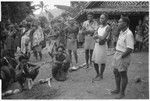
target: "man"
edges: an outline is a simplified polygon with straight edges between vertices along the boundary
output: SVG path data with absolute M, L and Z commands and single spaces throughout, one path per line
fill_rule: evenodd
M 66 31 L 67 35 L 66 38 L 67 36 L 67 46 L 68 52 L 72 63 L 72 51 L 73 53 L 75 58 L 76 64 L 76 66 L 78 62 L 77 47 L 77 35 L 79 30 L 77 26 L 76 27 L 74 19 L 70 19 L 69 22 L 68 26 L 65 31 Z
M 16 50 L 21 48 L 21 29 L 20 29 L 18 24 L 16 23 L 15 22 L 15 27 L 16 31 L 15 36 L 15 47 L 16 51 L 14 52 L 18 51 Z
M 114 54 L 113 61 L 113 66 L 115 78 L 116 84 L 116 90 L 115 90 L 110 93 L 114 94 L 118 94 L 120 95 L 116 98 L 120 98 L 119 99 L 124 97 L 125 95 L 125 90 L 128 82 L 127 71 L 130 64 L 131 57 L 130 53 L 131 54 L 134 48 L 134 39 L 133 34 L 129 28 L 130 21 L 128 17 L 121 17 L 118 24 L 118 29 L 119 27 L 120 32 L 117 43 L 116 48 L 116 53 Z
M 136 26 L 135 33 L 135 38 L 137 47 L 135 47 L 139 50 L 137 51 L 141 51 L 142 47 L 143 37 L 143 28 L 142 21 L 140 19 L 139 22 L 138 26 Z
M 6 39 L 5 44 L 5 50 L 9 53 L 10 57 L 14 58 L 15 51 L 15 47 L 14 42 L 15 42 L 14 37 L 14 35 L 16 31 L 14 28 L 14 25 L 9 25 L 9 29 L 8 36 Z
M 97 30 L 98 26 L 97 22 L 93 19 L 93 13 L 89 13 L 88 12 L 87 17 L 88 20 L 83 23 L 83 29 L 82 29 L 85 36 L 85 44 L 84 42 L 85 46 L 84 44 L 85 52 L 85 56 L 87 68 L 89 67 L 89 64 L 88 63 L 90 59 L 90 65 L 92 62 L 91 63 L 92 57 L 92 55 L 94 47 L 95 42 L 93 38 L 94 37 L 92 37 L 96 30 Z M 90 53 L 90 57 L 89 55 Z

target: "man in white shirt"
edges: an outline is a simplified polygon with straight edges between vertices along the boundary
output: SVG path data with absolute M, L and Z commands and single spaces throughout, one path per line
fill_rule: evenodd
M 88 12 L 87 17 L 88 20 L 83 23 L 83 30 L 82 28 L 83 33 L 85 36 L 85 41 L 84 45 L 85 53 L 85 58 L 87 67 L 88 69 L 89 65 L 88 63 L 90 59 L 90 65 L 92 62 L 91 63 L 92 59 L 92 55 L 95 43 L 94 38 L 93 40 L 93 35 L 95 32 L 96 30 L 97 32 L 98 26 L 97 20 L 96 22 L 93 18 L 93 13 L 89 13 Z
M 119 99 L 124 97 L 125 95 L 125 90 L 128 82 L 127 71 L 130 64 L 131 57 L 130 53 L 131 54 L 134 48 L 134 39 L 133 34 L 129 28 L 129 25 L 130 21 L 128 17 L 121 17 L 119 21 L 118 25 L 120 32 L 116 47 L 116 52 L 113 58 L 113 62 L 112 65 L 114 66 L 112 66 L 114 70 L 115 79 L 116 83 L 116 90 L 115 90 L 110 93 L 114 94 L 118 94 L 120 95 L 116 98 L 120 98 Z

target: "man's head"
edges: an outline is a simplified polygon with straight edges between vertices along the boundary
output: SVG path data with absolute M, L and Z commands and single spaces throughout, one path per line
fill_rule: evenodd
M 56 49 L 59 54 L 64 53 L 62 52 L 66 49 L 62 46 L 58 46 L 57 49 Z
M 24 65 L 25 64 L 28 62 L 29 58 L 25 55 L 21 55 L 19 58 L 19 62 Z
M 108 15 L 105 13 L 104 13 L 100 15 L 100 19 L 99 19 L 101 24 L 106 24 L 108 20 Z
M 93 21 L 93 15 L 95 15 L 91 12 L 90 12 L 88 13 L 87 14 L 87 19 L 91 21 L 92 19 Z
M 10 26 L 9 24 L 9 29 L 10 33 L 8 33 L 9 36 L 13 36 L 15 34 L 13 32 L 15 29 L 13 24 L 11 24 Z
M 26 26 L 27 29 L 30 29 L 31 27 L 31 23 L 27 23 Z
M 141 25 L 142 25 L 142 20 L 139 20 L 138 24 Z
M 119 20 L 118 25 L 119 29 L 123 29 L 124 28 L 129 27 L 130 23 L 130 21 L 128 17 L 121 17 Z

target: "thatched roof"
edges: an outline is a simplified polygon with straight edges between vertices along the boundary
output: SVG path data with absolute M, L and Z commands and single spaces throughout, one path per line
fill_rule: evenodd
M 111 2 L 106 1 L 104 2 L 94 2 L 94 3 L 91 7 L 85 8 L 87 9 L 86 11 L 90 12 L 90 11 L 94 12 L 92 11 L 97 11 L 102 12 L 100 11 L 111 12 L 148 12 L 149 8 L 148 5 L 149 7 L 149 3 L 147 2 L 139 1 L 141 2 L 133 1 L 134 2 L 127 1 L 121 2 L 123 1 L 119 2 L 121 1 Z
M 149 11 L 149 2 L 147 1 L 148 2 L 144 1 L 93 1 L 88 3 L 87 4 L 87 5 L 85 9 L 81 11 L 80 12 L 79 14 L 75 16 L 75 20 L 76 18 L 77 20 L 81 17 L 79 16 L 84 16 L 86 12 L 92 12 L 96 14 L 100 14 L 101 13 L 106 12 L 110 14 L 119 14 L 126 13 L 130 14 L 141 13 L 148 13 Z

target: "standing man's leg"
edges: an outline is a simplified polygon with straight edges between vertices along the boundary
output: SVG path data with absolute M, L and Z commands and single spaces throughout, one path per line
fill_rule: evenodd
M 34 48 L 33 50 L 34 56 L 36 59 L 37 60 L 38 59 L 38 55 L 36 49 Z
M 78 59 L 77 50 L 73 50 L 74 55 L 76 63 L 77 64 L 78 63 Z
M 119 69 L 114 69 L 113 73 L 114 72 L 115 79 L 116 89 L 110 93 L 114 94 L 118 94 L 120 91 L 120 86 L 121 80 L 121 76 L 118 70 Z
M 42 59 L 42 45 L 39 45 L 38 47 L 38 51 L 40 59 L 41 61 Z
M 42 60 L 42 53 L 43 52 L 39 51 L 40 60 Z
M 105 68 L 105 64 L 101 64 L 101 68 L 100 73 L 102 79 L 103 79 L 103 75 Z
M 92 64 L 92 61 L 93 49 L 90 49 L 90 64 Z
M 139 50 L 141 53 L 142 47 L 142 42 L 139 42 Z
M 128 82 L 128 80 L 127 71 L 123 71 L 119 73 L 121 74 L 120 75 L 122 80 L 121 87 L 120 94 L 118 98 L 121 98 L 125 96 L 125 92 Z
M 72 64 L 72 50 L 68 49 L 68 51 L 71 62 Z
M 85 57 L 87 68 L 89 67 L 88 60 L 89 62 L 89 50 L 87 48 L 85 51 Z

